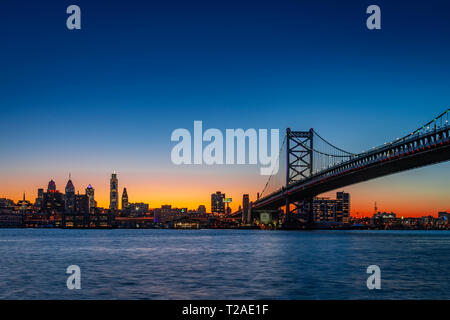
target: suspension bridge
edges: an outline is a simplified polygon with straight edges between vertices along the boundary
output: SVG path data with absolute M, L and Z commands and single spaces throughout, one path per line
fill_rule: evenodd
M 252 213 L 285 209 L 285 224 L 299 218 L 306 225 L 313 223 L 313 199 L 320 194 L 357 183 L 411 169 L 450 160 L 449 115 L 450 108 L 437 117 L 405 136 L 360 153 L 352 153 L 344 150 L 327 141 L 313 129 L 306 131 L 293 131 L 288 127 L 278 157 L 278 162 L 284 156 L 286 170 L 280 174 L 270 176 L 257 200 L 251 203 L 248 213 L 241 212 L 244 221 L 250 222 Z

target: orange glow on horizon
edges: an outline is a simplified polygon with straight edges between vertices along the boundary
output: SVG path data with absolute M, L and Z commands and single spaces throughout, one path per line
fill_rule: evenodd
M 228 172 L 202 170 L 196 171 L 180 170 L 176 169 L 172 170 L 149 172 L 118 171 L 119 187 L 119 205 L 123 189 L 127 188 L 130 203 L 141 202 L 148 203 L 150 208 L 158 208 L 166 204 L 180 208 L 197 209 L 199 205 L 205 205 L 208 213 L 211 209 L 210 196 L 217 191 L 223 192 L 234 201 L 229 205 L 234 212 L 242 203 L 242 195 L 247 192 L 250 196 L 250 201 L 254 201 L 266 177 L 256 176 L 252 173 L 232 174 Z M 432 179 L 426 183 L 419 185 L 411 179 L 414 176 L 406 173 L 373 180 L 351 186 L 321 195 L 332 199 L 336 198 L 336 191 L 344 191 L 350 193 L 350 200 L 351 216 L 370 217 L 374 214 L 374 203 L 377 202 L 378 211 L 396 213 L 398 217 L 417 217 L 430 215 L 435 216 L 441 211 L 450 211 L 448 198 L 449 182 L 442 178 L 438 183 Z M 34 173 L 1 172 L 0 177 L 0 198 L 9 198 L 16 202 L 22 198 L 25 191 L 26 199 L 34 203 L 38 188 L 42 188 L 46 191 L 48 182 L 51 178 L 55 181 L 58 190 L 63 193 L 68 179 L 67 174 L 61 174 L 51 177 L 50 172 Z M 87 186 L 91 184 L 95 190 L 95 199 L 99 207 L 109 208 L 109 186 L 110 172 L 73 172 L 72 179 L 77 193 L 84 194 Z

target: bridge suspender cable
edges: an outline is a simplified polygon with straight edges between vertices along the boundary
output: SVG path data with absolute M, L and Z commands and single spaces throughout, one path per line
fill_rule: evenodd
M 344 153 L 348 154 L 349 156 L 351 155 L 355 155 L 354 153 L 348 152 L 344 150 L 337 147 L 329 142 L 323 138 L 313 129 L 314 134 L 323 141 L 330 146 L 335 149 Z M 315 151 L 320 153 L 320 152 L 313 149 Z
M 271 175 L 269 177 L 261 193 L 260 192 L 260 196 L 261 198 L 266 189 L 269 184 L 270 181 L 273 175 L 275 168 L 278 168 L 278 165 L 281 153 L 283 149 L 287 138 L 286 135 L 285 135 L 281 146 L 279 151 L 278 156 L 276 161 L 277 161 L 276 165 L 272 171 Z

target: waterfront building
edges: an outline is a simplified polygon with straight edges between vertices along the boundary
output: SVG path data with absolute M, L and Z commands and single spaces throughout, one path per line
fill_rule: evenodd
M 318 222 L 328 222 L 345 223 L 345 224 L 350 222 L 350 197 L 349 193 L 341 192 L 336 192 L 336 199 L 332 199 L 325 197 L 317 197 L 313 199 L 312 204 L 312 215 L 313 221 Z M 310 207 L 310 202 L 306 201 L 298 203 L 297 209 L 300 216 L 305 217 L 311 212 Z
M 127 213 L 128 211 L 131 216 L 141 216 L 146 214 L 149 210 L 149 204 L 145 203 L 129 203 L 127 207 Z
M 225 214 L 225 194 L 223 194 L 219 191 L 218 190 L 215 194 L 211 194 L 211 210 L 212 214 L 217 214 L 221 215 Z
M 313 201 L 313 213 L 314 221 L 336 221 L 337 204 L 336 200 L 323 197 L 316 197 Z
M 119 198 L 118 189 L 118 182 L 117 175 L 114 170 L 114 172 L 111 177 L 110 182 L 110 209 L 116 211 L 114 210 L 118 210 L 118 202 Z
M 336 211 L 336 216 L 335 221 L 338 222 L 348 223 L 349 222 L 350 212 L 350 195 L 349 193 L 341 192 L 337 192 L 336 195 L 337 204 Z
M 243 223 L 247 223 L 250 219 L 249 218 L 249 210 L 250 206 L 249 199 L 249 194 L 243 194 L 242 211 L 242 221 Z

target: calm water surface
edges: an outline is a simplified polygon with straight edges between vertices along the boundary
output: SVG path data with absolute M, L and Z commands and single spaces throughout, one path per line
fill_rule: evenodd
M 450 299 L 450 231 L 328 231 L 298 232 L 243 230 L 72 230 L 47 229 L 0 229 L 0 299 L 382 299 Z M 366 286 L 366 267 L 373 264 L 381 266 L 382 290 L 368 290 Z M 81 267 L 81 290 L 67 290 L 65 268 L 74 264 Z

